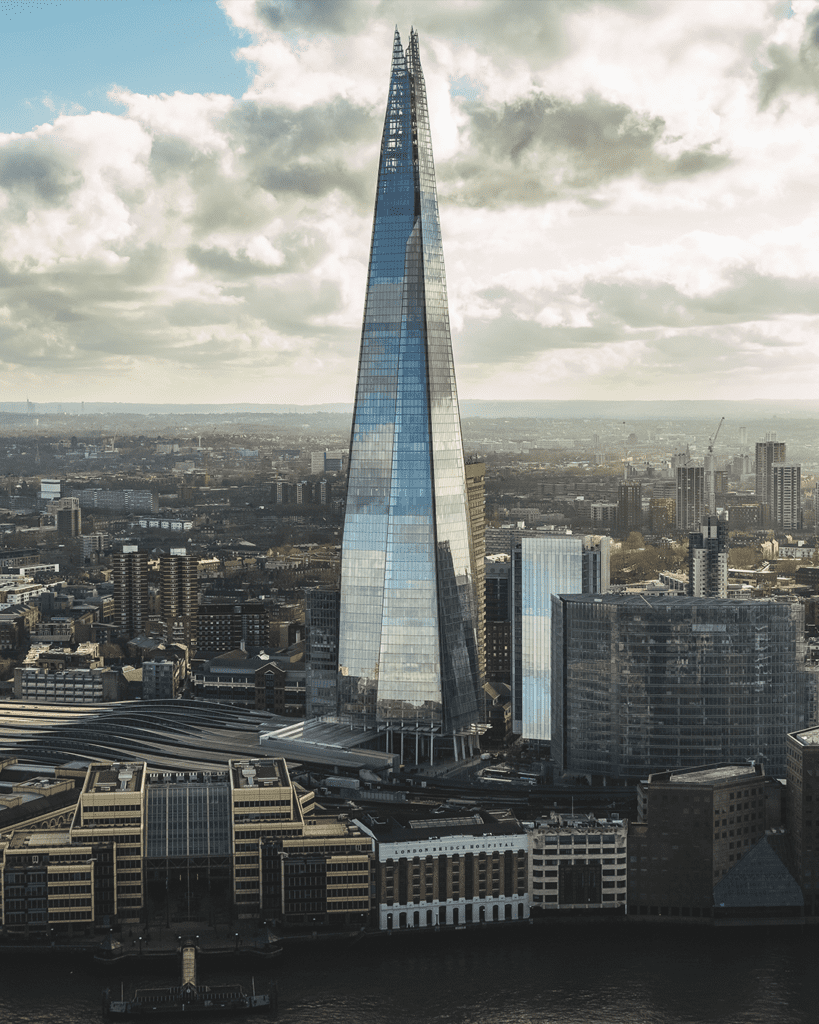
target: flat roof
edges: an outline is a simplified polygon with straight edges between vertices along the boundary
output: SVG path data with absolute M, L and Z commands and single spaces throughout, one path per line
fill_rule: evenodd
M 70 830 L 59 830 L 14 832 L 10 846 L 13 850 L 30 848 L 55 847 L 66 847 L 71 845 Z
M 263 759 L 234 760 L 230 761 L 230 770 L 232 775 L 234 788 L 254 788 L 262 786 L 288 787 L 290 782 L 285 761 L 280 758 L 261 758 Z
M 143 762 L 115 762 L 106 764 L 92 765 L 87 778 L 84 793 L 95 793 L 116 791 L 134 793 L 140 791 L 145 767 Z
M 478 838 L 489 836 L 525 835 L 525 828 L 515 819 L 507 819 L 499 821 L 487 812 L 480 811 L 474 814 L 457 817 L 418 819 L 400 821 L 393 817 L 383 821 L 372 815 L 359 818 L 373 834 L 379 842 L 384 843 L 424 841 L 430 839 L 444 839 L 457 837 Z
M 649 783 L 660 783 L 694 785 L 705 785 L 709 786 L 735 779 L 746 781 L 753 779 L 762 779 L 766 775 L 757 771 L 754 765 L 727 765 L 723 764 L 692 769 L 657 773 L 652 773 L 649 777 Z
M 797 741 L 804 745 L 815 745 L 819 744 L 819 727 L 816 727 L 789 734 Z

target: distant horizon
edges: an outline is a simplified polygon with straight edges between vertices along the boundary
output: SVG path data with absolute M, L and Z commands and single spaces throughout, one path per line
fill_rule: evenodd
M 465 399 L 459 402 L 461 418 L 487 418 L 618 419 L 624 416 L 631 419 L 673 420 L 718 419 L 723 416 L 728 420 L 819 419 L 819 398 L 784 400 L 767 399 L 637 400 L 615 400 L 593 399 L 576 400 L 544 399 L 537 400 Z M 352 416 L 353 403 L 314 403 L 310 404 L 233 402 L 214 403 L 82 402 L 24 402 L 0 402 L 0 414 L 20 416 L 121 414 L 126 415 L 229 415 L 238 413 L 282 415 L 303 415 L 322 414 Z

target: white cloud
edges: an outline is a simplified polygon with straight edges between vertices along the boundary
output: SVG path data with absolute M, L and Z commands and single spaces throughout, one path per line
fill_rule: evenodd
M 777 2 L 683 3 L 370 2 L 336 4 L 223 1 L 225 15 L 254 38 L 235 55 L 253 68 L 254 79 L 242 100 L 214 93 L 146 96 L 115 88 L 123 114 L 64 112 L 46 95 L 55 119 L 24 135 L 0 135 L 0 334 L 5 386 L 59 399 L 105 387 L 122 399 L 176 396 L 181 378 L 191 399 L 352 400 L 377 164 L 394 24 L 418 27 L 431 111 L 455 348 L 461 397 L 681 397 L 680 387 L 720 394 L 812 395 L 817 350 L 819 213 L 814 181 L 819 152 L 819 76 L 814 49 L 815 4 L 794 4 L 791 18 Z M 451 94 L 451 83 L 465 77 L 475 86 L 473 98 Z

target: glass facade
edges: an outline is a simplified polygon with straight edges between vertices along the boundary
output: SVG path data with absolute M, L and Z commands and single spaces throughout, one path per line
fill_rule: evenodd
M 339 593 L 335 590 L 305 590 L 305 699 L 306 713 L 309 717 L 335 714 L 338 658 L 339 608 Z
M 552 664 L 553 669 L 552 756 L 564 770 L 618 777 L 644 777 L 647 773 L 762 757 L 768 774 L 784 776 L 785 734 L 806 724 L 815 682 L 805 663 L 804 606 L 770 601 L 628 595 L 582 596 L 553 597 Z
M 523 538 L 513 548 L 513 568 L 515 613 L 513 617 L 513 732 L 521 734 L 524 739 L 546 741 L 551 740 L 551 654 L 552 596 L 561 593 L 580 593 L 582 589 L 583 565 L 583 539 L 578 536 Z
M 147 786 L 146 811 L 146 854 L 148 858 L 179 858 L 225 856 L 232 854 L 230 790 L 227 777 L 202 782 L 177 781 Z
M 467 729 L 478 720 L 477 618 L 470 545 L 469 514 L 460 423 L 451 346 L 444 267 L 425 88 L 419 59 L 417 34 L 413 32 L 405 54 L 396 31 L 387 109 L 383 132 L 352 435 L 342 555 L 339 643 L 339 710 L 366 722 L 412 723 L 449 732 Z

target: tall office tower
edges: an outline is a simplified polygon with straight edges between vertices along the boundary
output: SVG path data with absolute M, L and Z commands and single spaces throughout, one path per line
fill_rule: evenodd
M 479 679 L 481 686 L 486 679 L 485 632 L 485 556 L 486 552 L 485 533 L 486 528 L 485 515 L 485 463 L 474 459 L 466 462 L 465 469 L 470 522 L 472 560 L 471 565 L 476 597 L 477 613 L 477 632 Z
M 115 621 L 122 633 L 130 638 L 140 634 L 147 626 L 149 608 L 147 575 L 148 569 L 148 553 L 140 552 L 136 546 L 124 545 L 121 552 L 116 552 L 113 556 L 113 569 L 115 612 Z
M 787 465 L 783 463 L 773 463 L 770 468 L 771 478 L 771 498 L 770 509 L 772 518 L 776 524 L 785 529 L 797 530 L 801 529 L 801 465 Z
M 485 575 L 486 682 L 496 690 L 499 684 L 511 688 L 511 629 L 512 613 L 511 590 L 511 559 L 503 553 L 486 558 Z
M 582 593 L 608 593 L 610 585 L 611 537 L 605 536 L 584 535 L 582 539 L 583 546 L 582 557 Z
M 199 593 L 198 586 L 198 557 L 187 554 L 186 548 L 171 548 L 169 554 L 160 556 L 160 612 L 165 625 L 165 635 L 169 641 L 181 643 L 189 647 L 195 643 L 197 632 L 197 620 Z
M 649 502 L 649 511 L 650 533 L 655 536 L 662 536 L 673 530 L 675 526 L 676 514 L 676 502 L 674 498 L 660 497 L 652 497 Z
M 624 535 L 634 531 L 640 531 L 642 527 L 642 486 L 640 481 L 621 481 L 618 487 L 617 530 Z
M 336 686 L 338 659 L 339 590 L 314 588 L 304 590 L 305 612 L 305 707 L 307 717 L 314 717 L 336 713 Z
M 787 828 L 791 837 L 797 878 L 804 892 L 806 913 L 812 916 L 819 914 L 819 822 L 816 817 L 816 809 L 819 805 L 819 728 L 814 725 L 802 731 L 793 732 L 787 736 L 786 745 L 787 769 L 787 791 L 786 814 Z
M 701 520 L 703 515 L 705 498 L 704 489 L 704 467 L 686 466 L 679 466 L 676 470 L 677 487 L 676 510 L 676 524 L 679 531 L 687 532 L 693 529 Z
M 709 515 L 697 529 L 689 534 L 689 561 L 687 595 L 700 598 L 709 597 L 727 598 L 728 594 L 728 522 Z
M 560 537 L 523 538 L 514 545 L 511 564 L 512 586 L 512 731 L 527 740 L 545 742 L 551 740 L 551 663 L 552 595 L 582 593 L 583 547 L 582 538 L 577 536 Z
M 57 532 L 60 537 L 76 537 L 81 535 L 81 511 L 79 500 L 73 497 L 66 497 L 53 500 L 48 507 L 50 512 L 54 515 Z
M 432 755 L 435 736 L 451 736 L 456 752 L 477 732 L 479 713 L 478 619 L 473 575 L 469 505 L 449 327 L 447 297 L 426 95 L 415 31 L 405 54 L 396 30 L 387 110 L 383 131 L 352 434 L 342 555 L 339 648 L 339 709 L 362 723 L 383 725 L 391 742 L 391 731 L 414 732 L 419 756 Z
M 553 597 L 552 622 L 552 758 L 566 771 L 625 778 L 644 778 L 650 772 L 762 757 L 769 774 L 780 777 L 785 769 L 785 737 L 788 730 L 805 726 L 814 701 L 815 681 L 805 663 L 804 606 L 771 601 L 612 594 Z
M 773 491 L 771 467 L 774 463 L 784 463 L 786 459 L 786 443 L 775 441 L 775 434 L 772 439 L 756 443 L 755 450 L 755 478 L 756 496 L 758 501 L 767 504 L 771 509 L 773 501 Z

